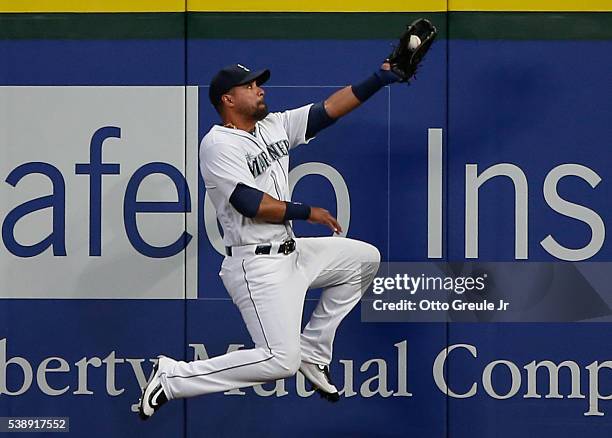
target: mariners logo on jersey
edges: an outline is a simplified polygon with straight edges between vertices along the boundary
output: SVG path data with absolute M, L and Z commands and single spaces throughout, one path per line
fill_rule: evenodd
M 255 156 L 247 153 L 246 158 L 250 172 L 255 177 L 261 175 L 272 163 L 289 154 L 289 144 L 287 140 L 282 140 L 266 146 L 267 154 L 265 150 Z
M 207 193 L 215 208 L 219 222 L 223 229 L 223 241 L 225 246 L 239 246 L 257 242 L 281 242 L 290 236 L 284 224 L 268 223 L 247 219 L 238 212 L 228 201 L 237 185 L 241 184 L 258 189 L 279 200 L 290 200 L 291 193 L 287 176 L 289 164 L 290 152 L 294 147 L 310 142 L 305 137 L 309 111 L 312 105 L 308 105 L 281 112 L 271 112 L 262 120 L 257 122 L 254 134 L 240 130 L 215 124 L 203 139 L 200 150 L 200 165 Z

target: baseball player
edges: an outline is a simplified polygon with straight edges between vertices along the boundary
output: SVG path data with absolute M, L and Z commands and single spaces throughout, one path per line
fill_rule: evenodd
M 328 226 L 335 233 L 341 233 L 341 226 L 325 208 L 290 201 L 289 187 L 289 156 L 297 146 L 310 142 L 319 132 L 356 108 L 381 88 L 402 79 L 388 62 L 363 82 L 338 90 L 324 101 L 277 113 L 270 113 L 265 102 L 265 91 L 261 87 L 270 77 L 270 70 L 253 71 L 240 64 L 225 67 L 215 75 L 210 84 L 209 98 L 222 120 L 222 124 L 213 126 L 200 144 L 200 170 L 224 233 L 225 257 L 219 274 L 227 291 L 238 308 L 254 343 L 254 348 L 236 351 L 210 359 L 184 362 L 161 355 L 139 402 L 139 415 L 148 420 L 166 401 L 246 387 L 295 375 L 299 370 L 321 395 L 332 402 L 339 399 L 338 389 L 330 379 L 329 369 L 336 330 L 343 319 L 356 305 L 378 269 L 380 254 L 376 247 L 354 239 L 335 237 L 298 238 L 293 232 L 292 221 L 303 220 Z M 311 288 L 324 288 L 320 299 L 306 327 L 301 331 L 302 313 L 306 291 Z

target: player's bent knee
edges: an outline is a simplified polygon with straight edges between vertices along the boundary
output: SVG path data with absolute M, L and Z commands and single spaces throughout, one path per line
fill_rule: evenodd
M 369 245 L 369 249 L 368 260 L 371 263 L 376 265 L 380 264 L 381 259 L 381 255 L 379 249 L 372 245 Z
M 273 379 L 279 379 L 288 378 L 294 376 L 298 372 L 300 364 L 300 356 L 295 356 L 297 357 L 275 358 L 275 365 L 273 373 L 274 373 Z
M 374 246 L 368 243 L 362 242 L 359 255 L 361 263 L 367 263 L 372 265 L 378 267 L 381 260 L 381 255 L 379 250 Z
M 362 263 L 369 263 L 378 264 L 381 259 L 381 255 L 377 247 L 369 243 L 357 240 L 353 240 L 351 245 L 348 249 L 352 252 L 352 256 L 358 261 Z
M 301 354 L 299 349 L 288 356 L 284 359 L 284 366 L 287 372 L 289 377 L 295 375 L 299 369 L 301 361 Z
M 361 259 L 361 276 L 362 280 L 365 279 L 365 281 L 369 283 L 373 278 L 377 272 L 380 264 L 381 259 L 381 255 L 379 251 L 375 246 L 365 243 L 362 248 Z
M 287 376 L 285 377 L 291 377 L 298 373 L 301 361 L 298 357 L 298 359 L 293 361 L 290 365 L 287 370 Z
M 287 378 L 295 375 L 299 369 L 301 361 L 301 352 L 300 352 L 299 344 L 296 346 L 274 351 L 274 371 L 275 375 L 274 378 L 278 379 L 283 378 Z

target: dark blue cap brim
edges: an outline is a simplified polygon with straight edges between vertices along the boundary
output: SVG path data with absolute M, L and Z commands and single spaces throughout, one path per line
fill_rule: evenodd
M 270 71 L 269 69 L 259 70 L 260 71 L 253 72 L 245 77 L 241 82 L 235 85 L 242 85 L 246 84 L 255 80 L 259 86 L 268 81 L 271 75 Z

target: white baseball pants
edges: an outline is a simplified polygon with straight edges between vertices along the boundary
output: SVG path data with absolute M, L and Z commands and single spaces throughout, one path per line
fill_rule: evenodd
M 346 238 L 332 237 L 296 238 L 296 249 L 292 254 L 256 255 L 244 257 L 226 257 L 222 265 L 220 275 L 230 296 L 239 309 L 255 345 L 253 349 L 236 351 L 206 360 L 187 362 L 162 359 L 160 363 L 160 380 L 168 399 L 182 398 L 246 387 L 295 375 L 302 361 L 324 365 L 331 363 L 333 342 L 337 328 L 342 320 L 361 299 L 364 285 L 369 285 L 376 273 L 380 259 L 380 252 L 370 244 Z M 321 298 L 304 330 L 300 333 L 305 293 L 310 288 L 323 288 Z

